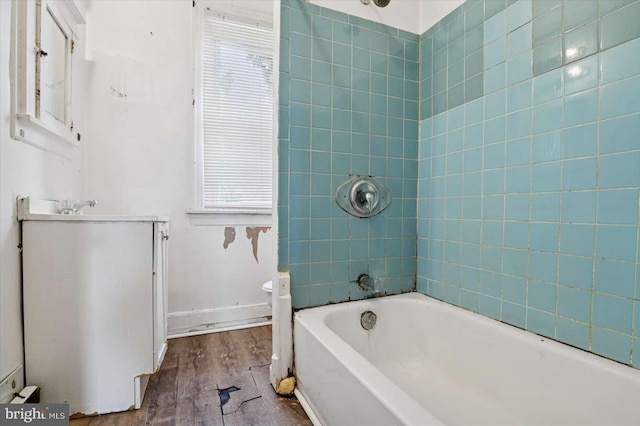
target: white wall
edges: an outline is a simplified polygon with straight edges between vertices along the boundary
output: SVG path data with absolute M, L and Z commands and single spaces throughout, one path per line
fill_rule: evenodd
M 384 8 L 376 7 L 372 0 L 369 5 L 363 5 L 360 0 L 309 0 L 310 3 L 329 8 L 395 27 L 417 34 L 423 33 L 464 2 L 464 0 L 393 0 Z
M 253 256 L 250 241 L 246 236 L 246 223 L 236 223 L 236 241 L 224 250 L 224 226 L 191 226 L 186 211 L 193 206 L 194 168 L 192 85 L 193 80 L 192 43 L 192 2 L 181 0 L 156 2 L 146 1 L 114 1 L 100 0 L 89 3 L 87 14 L 87 53 L 91 63 L 87 96 L 91 99 L 87 114 L 88 137 L 83 160 L 83 197 L 98 199 L 97 212 L 129 214 L 157 214 L 170 216 L 169 293 L 170 332 L 179 332 L 202 327 L 209 323 L 240 319 L 267 312 L 261 284 L 270 279 L 273 230 L 259 236 L 258 264 Z M 255 309 L 245 307 L 259 304 Z
M 422 34 L 455 9 L 462 4 L 465 0 L 424 0 L 420 2 L 419 27 L 419 34 Z
M 21 316 L 21 286 L 20 255 L 17 247 L 19 242 L 19 224 L 16 217 L 16 196 L 27 195 L 39 198 L 78 198 L 80 194 L 80 152 L 76 151 L 74 160 L 66 160 L 10 138 L 10 83 L 9 76 L 11 33 L 11 1 L 0 1 L 0 380 L 22 364 L 23 358 Z M 78 128 L 82 128 L 81 117 L 74 118 Z M 19 377 L 18 386 L 23 377 Z
M 417 34 L 420 29 L 419 11 L 421 0 L 393 0 L 384 8 L 380 8 L 374 5 L 373 0 L 367 5 L 362 4 L 360 0 L 309 0 L 309 2 L 317 5 L 385 24 L 397 28 Z

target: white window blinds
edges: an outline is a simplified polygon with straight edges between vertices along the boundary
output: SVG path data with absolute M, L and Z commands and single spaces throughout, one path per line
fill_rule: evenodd
M 271 28 L 242 22 L 205 12 L 203 26 L 202 61 L 202 124 L 203 204 L 205 209 L 249 210 L 270 210 L 272 205 L 273 73 L 273 36 Z

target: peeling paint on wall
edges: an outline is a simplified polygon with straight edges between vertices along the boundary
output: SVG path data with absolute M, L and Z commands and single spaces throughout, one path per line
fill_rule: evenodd
M 254 257 L 259 265 L 259 261 L 257 256 L 258 246 L 258 239 L 260 232 L 267 233 L 272 227 L 246 227 L 246 232 L 247 238 L 251 240 Z
M 224 249 L 227 249 L 229 245 L 235 241 L 236 234 L 235 227 L 225 227 L 224 234 L 225 239 L 223 245 Z

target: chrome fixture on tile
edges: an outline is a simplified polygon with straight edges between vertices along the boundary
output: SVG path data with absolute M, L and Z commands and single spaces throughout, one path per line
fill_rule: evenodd
M 371 277 L 367 274 L 360 274 L 357 279 L 356 282 L 360 290 L 365 291 L 373 291 L 375 294 L 379 293 L 378 282 L 377 278 Z
M 358 176 L 354 176 L 339 186 L 336 195 L 336 201 L 341 208 L 348 213 L 356 217 L 365 218 L 373 216 L 383 211 L 391 203 L 391 194 L 387 187 L 378 181 L 374 177 Z
M 360 322 L 362 327 L 366 330 L 370 330 L 374 328 L 376 324 L 377 319 L 377 315 L 374 312 L 370 311 L 366 311 L 361 314 L 361 317 Z
M 375 5 L 382 8 L 387 6 L 390 2 L 390 0 L 373 0 Z M 371 0 L 360 0 L 362 4 L 367 5 L 369 5 Z

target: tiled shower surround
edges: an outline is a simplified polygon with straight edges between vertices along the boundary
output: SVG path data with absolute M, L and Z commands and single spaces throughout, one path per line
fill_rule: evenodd
M 445 301 L 640 368 L 640 271 L 638 267 L 638 190 L 640 183 L 640 44 L 640 2 L 634 1 L 520 0 L 516 2 L 467 2 L 422 36 L 422 65 L 418 227 L 418 290 Z
M 640 368 L 640 273 L 638 254 L 640 154 L 640 2 L 624 0 L 505 0 L 467 1 L 420 37 L 398 30 L 296 0 L 282 0 L 280 123 L 280 268 L 291 270 L 294 308 L 300 308 L 366 297 L 352 281 L 362 272 L 381 278 L 383 292 L 419 291 L 464 308 Z M 334 189 L 351 174 L 374 175 L 390 186 L 393 198 L 390 209 L 371 219 L 350 218 L 333 201 Z
M 390 294 L 415 290 L 416 273 L 416 217 L 418 160 L 418 80 L 419 36 L 297 0 L 283 0 L 281 11 L 279 166 L 279 268 L 290 270 L 293 307 L 300 308 L 363 298 L 366 294 L 357 288 L 355 281 L 363 272 L 377 278 L 380 292 Z M 373 175 L 391 190 L 393 200 L 390 207 L 374 218 L 364 219 L 352 217 L 338 207 L 334 199 L 336 188 L 351 175 Z

